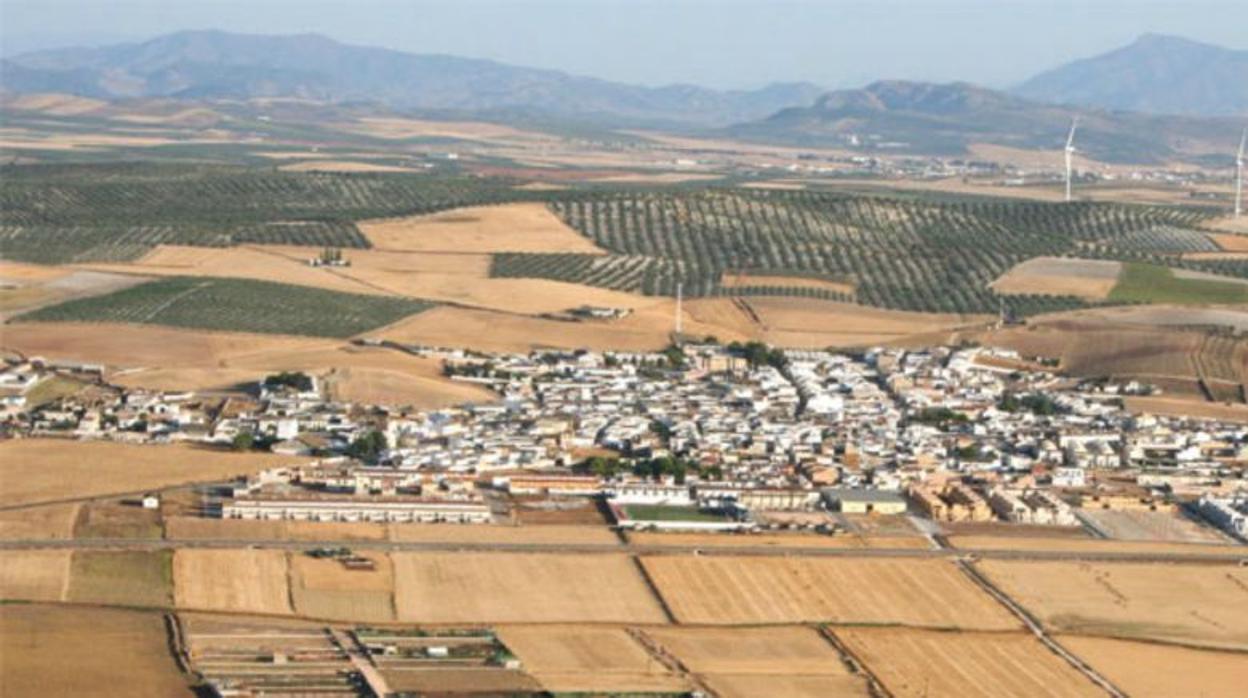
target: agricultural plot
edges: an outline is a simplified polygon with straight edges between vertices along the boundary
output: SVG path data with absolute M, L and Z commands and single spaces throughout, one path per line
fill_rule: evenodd
M 720 698 L 753 698 L 757 696 L 774 695 L 792 698 L 835 698 L 866 697 L 871 695 L 864 679 L 854 676 L 810 675 L 787 675 L 719 674 L 707 677 L 707 684 Z
M 1038 257 L 1026 261 L 1013 267 L 990 285 L 997 293 L 1005 295 L 1018 294 L 1037 294 L 1075 296 L 1084 299 L 1101 300 L 1107 297 L 1117 283 L 1123 265 L 1119 262 L 1070 258 Z
M 899 698 L 948 697 L 1045 696 L 1055 698 L 1104 696 L 1103 690 L 1027 633 L 974 633 L 885 628 L 838 628 L 834 631 L 848 649 L 880 682 L 890 694 Z
M 680 623 L 717 625 L 812 622 L 885 623 L 944 628 L 1009 629 L 1019 625 L 1009 613 L 975 585 L 952 564 L 943 560 L 892 560 L 737 557 L 691 557 L 659 556 L 643 558 L 644 567 L 673 615 Z
M 298 460 L 269 454 L 244 454 L 178 446 L 135 445 L 100 441 L 77 441 L 33 439 L 0 441 L 0 481 L 4 482 L 0 505 L 22 505 L 170 487 L 181 483 L 226 479 Z
M 701 675 L 732 674 L 774 676 L 805 675 L 847 676 L 851 673 L 833 645 L 816 630 L 805 626 L 777 626 L 745 628 L 702 628 L 680 627 L 649 628 L 643 631 L 667 652 L 676 657 L 690 672 Z
M 0 540 L 16 540 L 49 539 L 66 540 L 74 537 L 74 527 L 78 517 L 79 503 L 67 503 L 4 511 L 0 511 Z
M 336 559 L 318 559 L 302 554 L 291 554 L 291 595 L 296 613 L 304 617 L 365 623 L 387 622 L 394 620 L 394 576 L 389 557 L 384 554 L 362 552 L 361 556 L 375 563 L 374 570 L 349 569 Z
M 395 570 L 397 618 L 403 622 L 440 623 L 611 622 L 665 623 L 665 615 L 630 558 L 622 555 L 587 555 L 462 553 L 456 554 L 396 553 L 392 555 Z
M 291 611 L 288 589 L 288 561 L 286 552 L 274 550 L 252 550 L 181 549 L 174 553 L 173 572 L 176 607 L 183 609 L 245 613 L 289 615 Z
M 710 189 L 672 192 L 586 193 L 558 197 L 550 205 L 560 217 L 610 254 L 603 256 L 564 254 L 498 255 L 492 272 L 497 276 L 550 278 L 654 295 L 674 295 L 679 282 L 688 296 L 736 295 L 739 291 L 724 286 L 725 273 L 744 268 L 758 275 L 831 277 L 852 282 L 858 302 L 883 308 L 967 314 L 996 312 L 1002 303 L 1019 313 L 1028 314 L 1081 306 L 1079 298 L 1038 294 L 998 296 L 988 286 L 1013 265 L 1035 257 L 1077 256 L 1124 261 L 1171 259 L 1178 248 L 1205 248 L 1203 234 L 1193 231 L 1206 214 L 1189 210 L 1094 203 L 1059 205 L 1032 202 L 900 199 L 805 191 Z M 764 291 L 802 297 L 824 297 L 828 290 L 802 287 L 774 287 Z M 1205 262 L 1173 262 L 1206 270 Z
M 1221 280 L 1204 276 L 1192 277 L 1159 265 L 1132 263 L 1125 265 L 1117 283 L 1107 298 L 1113 301 L 1136 303 L 1221 304 L 1248 303 L 1248 283 L 1234 279 Z
M 161 325 L 197 329 L 344 338 L 391 323 L 429 308 L 431 304 L 409 299 L 342 293 L 320 289 L 253 280 L 206 277 L 170 277 L 106 295 L 72 301 L 38 310 L 20 317 L 23 322 L 111 322 Z
M 413 252 L 458 253 L 546 252 L 561 253 L 600 254 L 604 252 L 583 236 L 579 234 L 539 203 L 519 203 L 496 206 L 466 208 L 424 216 L 360 222 L 358 227 L 376 249 Z
M 169 652 L 163 618 L 159 613 L 97 608 L 72 608 L 49 605 L 2 605 L 0 611 L 0 696 L 97 696 L 101 698 L 130 698 L 134 696 L 195 696 Z
M 1098 529 L 1107 533 L 1113 539 L 1140 541 L 1157 541 L 1183 543 L 1223 543 L 1227 540 L 1213 530 L 1175 513 L 1141 511 L 1086 510 L 1082 514 L 1093 521 Z
M 172 551 L 141 552 L 137 551 L 74 551 L 72 559 L 66 600 L 73 602 L 134 607 L 169 608 L 173 604 L 172 573 Z
M 1149 541 L 1111 540 L 1084 537 L 1066 536 L 1040 537 L 1042 536 L 1022 534 L 998 535 L 955 534 L 949 537 L 950 543 L 957 549 L 979 551 L 1061 551 L 1073 553 L 1104 554 L 1173 554 L 1216 557 L 1234 557 L 1248 552 L 1248 548 L 1230 543 L 1216 544 L 1204 544 Z
M 69 580 L 71 552 L 66 550 L 15 550 L 0 552 L 0 600 L 39 601 L 63 601 Z
M 289 172 L 203 165 L 159 165 L 136 163 L 89 165 L 55 165 L 6 168 L 0 183 L 0 255 L 7 259 L 44 263 L 124 261 L 136 259 L 160 243 L 221 247 L 250 243 L 361 248 L 370 246 L 353 221 L 389 216 L 410 215 L 527 196 L 509 189 L 507 181 L 460 177 L 432 177 L 426 174 Z
M 689 689 L 688 684 L 653 657 L 624 628 L 614 627 L 543 625 L 539 626 L 506 626 L 499 629 L 499 638 L 521 661 L 525 671 L 535 677 L 543 688 L 552 693 L 683 693 Z
M 1178 696 L 1199 696 L 1203 698 L 1236 698 L 1244 693 L 1244 677 L 1248 676 L 1248 653 L 1202 650 L 1160 644 L 1076 636 L 1059 636 L 1058 641 L 1127 694 L 1139 698 L 1172 698 Z
M 1054 631 L 1128 638 L 1146 638 L 1213 647 L 1248 648 L 1248 569 L 1226 565 L 1042 562 L 985 561 L 978 565 L 1001 588 Z

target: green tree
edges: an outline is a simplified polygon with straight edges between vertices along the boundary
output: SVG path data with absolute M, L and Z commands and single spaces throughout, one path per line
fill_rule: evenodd
M 237 451 L 248 451 L 252 449 L 255 443 L 254 435 L 251 432 L 243 431 L 236 434 L 232 441 L 232 447 Z
M 385 434 L 374 429 L 356 438 L 348 447 L 347 454 L 352 457 L 366 461 L 376 461 L 382 452 L 388 448 L 388 444 Z

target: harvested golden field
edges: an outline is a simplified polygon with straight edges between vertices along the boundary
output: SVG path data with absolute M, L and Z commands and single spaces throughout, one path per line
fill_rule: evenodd
M 986 560 L 977 564 L 997 585 L 1054 631 L 1128 638 L 1147 638 L 1199 645 L 1248 649 L 1248 569 L 1227 565 L 1120 563 L 1030 562 Z
M 451 696 L 480 694 L 491 695 L 529 695 L 542 689 L 537 681 L 522 671 L 505 669 L 497 667 L 480 668 L 384 669 L 381 672 L 391 690 L 396 692 L 419 695 Z
M 285 552 L 274 550 L 235 550 L 184 549 L 174 552 L 173 572 L 176 607 L 185 609 L 267 614 L 291 614 L 288 592 L 288 560 Z
M 11 550 L 0 552 L 0 599 L 7 600 L 42 601 L 63 601 L 69 581 L 71 550 Z
M 989 286 L 999 294 L 1020 294 L 1069 295 L 1089 299 L 1098 300 L 1106 298 L 1117 283 L 1122 266 L 1120 262 L 1050 257 L 1036 257 L 1014 266 Z
M 405 139 L 420 137 L 435 137 L 470 140 L 556 141 L 556 137 L 539 132 L 523 130 L 493 123 L 466 121 L 435 121 L 393 117 L 365 117 L 349 123 L 339 125 L 338 129 L 382 138 Z
M 384 524 L 296 521 L 242 520 L 176 516 L 167 518 L 165 525 L 167 538 L 171 540 L 193 540 L 212 539 L 235 540 L 262 540 L 351 541 L 386 540 L 388 527 Z
M 162 488 L 190 482 L 219 480 L 298 460 L 269 454 L 244 454 L 193 447 L 140 445 L 98 441 L 76 441 L 45 439 L 19 439 L 0 442 L 0 505 L 30 504 Z
M 792 288 L 808 288 L 852 295 L 855 290 L 853 283 L 839 282 L 815 277 L 791 276 L 756 274 L 745 272 L 725 272 L 720 279 L 721 286 L 728 288 L 758 286 Z
M 102 698 L 131 698 L 135 696 L 193 696 L 187 680 L 179 671 L 168 649 L 163 617 L 158 613 L 96 608 L 74 608 L 40 605 L 0 605 L 0 696 L 88 696 Z
M 277 169 L 288 171 L 303 172 L 344 172 L 348 173 L 361 172 L 402 172 L 411 173 L 424 171 L 418 169 L 392 165 L 345 160 L 307 160 L 299 162 L 283 165 Z
M 17 540 L 50 539 L 66 540 L 73 537 L 73 531 L 78 515 L 79 504 L 75 503 L 49 505 L 25 509 L 0 511 L 0 540 Z
M 489 311 L 439 306 L 379 331 L 381 336 L 392 341 L 450 347 L 471 347 L 483 351 L 508 352 L 525 352 L 539 348 L 596 349 L 613 349 L 633 351 L 657 350 L 669 343 L 668 331 L 655 328 L 640 328 L 625 326 L 618 322 L 604 323 L 569 322 Z
M 1172 554 L 1221 557 L 1226 556 L 1248 555 L 1248 547 L 1234 544 L 1207 544 L 1143 541 L 1128 541 L 1073 537 L 1011 535 L 1005 536 L 983 535 L 953 535 L 948 538 L 952 546 L 962 550 L 989 551 L 1064 551 L 1075 553 Z
M 526 672 L 535 677 L 545 690 L 555 693 L 605 693 L 682 692 L 689 690 L 688 684 L 653 657 L 624 628 L 614 627 L 544 625 L 540 626 L 508 626 L 499 629 L 499 638 L 521 661 Z
M 291 594 L 296 614 L 311 618 L 368 623 L 393 621 L 395 616 L 393 603 L 394 575 L 389 557 L 383 553 L 362 552 L 357 554 L 374 562 L 375 570 L 351 570 L 335 559 L 316 559 L 304 554 L 291 553 Z
M 1235 698 L 1243 695 L 1245 678 L 1248 674 L 1248 653 L 1222 651 L 1200 650 L 1161 644 L 1076 636 L 1070 635 L 1057 638 L 1062 645 L 1088 663 L 1095 670 L 1129 695 L 1138 698 L 1173 698 L 1177 696 L 1199 696 L 1203 698 Z
M 757 317 L 762 329 L 761 338 L 771 344 L 788 347 L 803 348 L 835 346 L 857 346 L 903 339 L 908 336 L 941 332 L 963 326 L 986 322 L 988 317 L 932 314 L 887 310 L 817 299 L 785 298 L 752 298 L 744 301 Z
M 92 270 L 140 274 L 151 276 L 204 276 L 255 279 L 304 286 L 309 286 L 350 293 L 375 294 L 380 292 L 367 285 L 335 273 L 335 268 L 309 266 L 305 261 L 320 254 L 321 249 L 305 248 L 290 248 L 270 249 L 266 246 L 199 247 L 174 245 L 159 245 L 137 261 L 126 263 L 96 263 L 83 266 Z
M 651 628 L 644 631 L 651 638 L 680 661 L 690 672 L 697 674 L 818 675 L 844 676 L 850 673 L 832 644 L 814 629 L 804 626 L 777 626 L 746 628 L 700 628 L 678 627 Z
M 511 204 L 465 208 L 422 216 L 364 221 L 357 224 L 361 231 L 377 249 L 425 252 L 475 253 L 526 252 L 577 253 L 599 254 L 605 252 L 563 222 L 544 205 L 539 203 Z
M 1211 235 L 1220 247 L 1229 251 L 1248 250 L 1248 242 L 1244 242 L 1248 237 L 1248 218 L 1235 219 L 1231 216 L 1205 222 L 1206 227 L 1229 232 L 1229 235 L 1221 234 Z
M 1028 633 L 968 633 L 889 628 L 836 628 L 835 634 L 893 696 L 900 698 L 950 697 L 1047 696 L 1058 698 L 1103 696 L 1105 692 Z
M 862 549 L 866 548 L 911 549 L 921 549 L 929 547 L 928 540 L 917 536 L 878 536 L 850 534 L 832 536 L 809 533 L 767 533 L 748 535 L 705 533 L 654 532 L 630 531 L 627 536 L 630 543 L 641 546 L 670 547 L 731 548 L 741 547 L 794 549 L 811 548 L 843 548 Z
M 172 551 L 82 551 L 73 552 L 68 590 L 65 600 L 74 602 L 122 606 L 167 608 L 173 605 L 172 575 Z
M 946 560 L 819 559 L 756 557 L 693 557 L 655 556 L 643 558 L 644 567 L 679 623 L 717 625 L 814 622 L 865 623 L 891 623 L 920 626 L 1001 629 L 1018 627 L 1017 620 Z
M 871 695 L 863 678 L 851 675 L 840 676 L 828 675 L 791 675 L 787 676 L 738 674 L 718 674 L 706 677 L 707 685 L 721 698 L 755 698 L 759 696 L 783 696 L 787 698 L 831 698 L 866 697 Z
M 339 383 L 343 395 L 366 399 L 385 399 L 426 409 L 496 399 L 487 389 L 442 378 L 441 362 L 379 347 L 357 346 L 333 340 L 253 334 L 206 332 L 156 327 L 109 324 L 33 323 L 6 326 L 2 346 L 31 355 L 104 364 L 119 369 L 108 376 L 112 382 L 127 387 L 160 390 L 195 390 L 220 389 L 258 380 L 270 373 L 283 370 L 299 370 L 323 377 L 334 371 L 342 372 Z
M 612 622 L 665 623 L 665 615 L 629 556 L 602 554 L 590 555 L 482 553 L 394 553 L 397 618 L 403 622 L 438 623 Z
M 390 540 L 398 542 L 438 542 L 478 544 L 585 545 L 618 546 L 621 542 L 614 532 L 606 526 L 546 525 L 511 526 L 507 525 L 411 525 L 393 524 L 390 529 Z

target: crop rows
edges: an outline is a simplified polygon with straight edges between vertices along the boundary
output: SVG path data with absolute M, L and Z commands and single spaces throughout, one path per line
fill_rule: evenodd
M 679 282 L 687 295 L 720 295 L 723 272 L 748 268 L 753 273 L 853 280 L 858 302 L 886 308 L 950 312 L 996 312 L 1003 303 L 1017 312 L 1040 312 L 1079 304 L 1073 299 L 1042 300 L 993 294 L 987 284 L 1014 265 L 1035 256 L 1084 256 L 1143 261 L 1169 260 L 1178 249 L 1202 249 L 1207 240 L 1192 229 L 1206 214 L 1185 209 L 1092 203 L 1065 205 L 1012 201 L 923 201 L 809 192 L 712 189 L 704 190 L 565 193 L 550 204 L 554 213 L 612 254 L 594 259 L 546 255 L 506 255 L 495 260 L 493 275 L 552 278 L 650 294 L 673 295 Z M 1199 269 L 1202 263 L 1183 263 Z
M 429 303 L 410 299 L 345 293 L 313 288 L 253 280 L 204 277 L 168 277 L 104 295 L 74 300 L 37 310 L 20 317 L 22 321 L 45 322 L 112 322 L 162 325 L 197 329 L 332 337 L 349 337 L 393 322 L 431 307 Z
M 357 219 L 422 213 L 516 198 L 516 193 L 500 180 L 387 173 L 305 173 L 219 167 L 148 165 L 25 166 L 5 168 L 0 179 L 0 253 L 7 258 L 33 262 L 108 261 L 131 259 L 157 244 L 220 246 L 244 243 L 353 247 L 367 247 L 368 241 L 355 226 Z

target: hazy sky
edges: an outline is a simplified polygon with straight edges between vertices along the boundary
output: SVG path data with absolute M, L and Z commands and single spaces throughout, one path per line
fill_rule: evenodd
M 140 40 L 179 29 L 214 28 L 253 33 L 321 33 L 343 41 L 420 52 L 471 56 L 649 85 L 686 82 L 722 88 L 759 86 L 772 81 L 808 80 L 829 87 L 856 86 L 878 78 L 965 80 L 993 86 L 1006 86 L 1048 67 L 1124 45 L 1145 32 L 1169 33 L 1248 50 L 1248 0 L 753 0 L 274 0 L 0 0 L 0 49 L 7 55 L 37 48 Z

